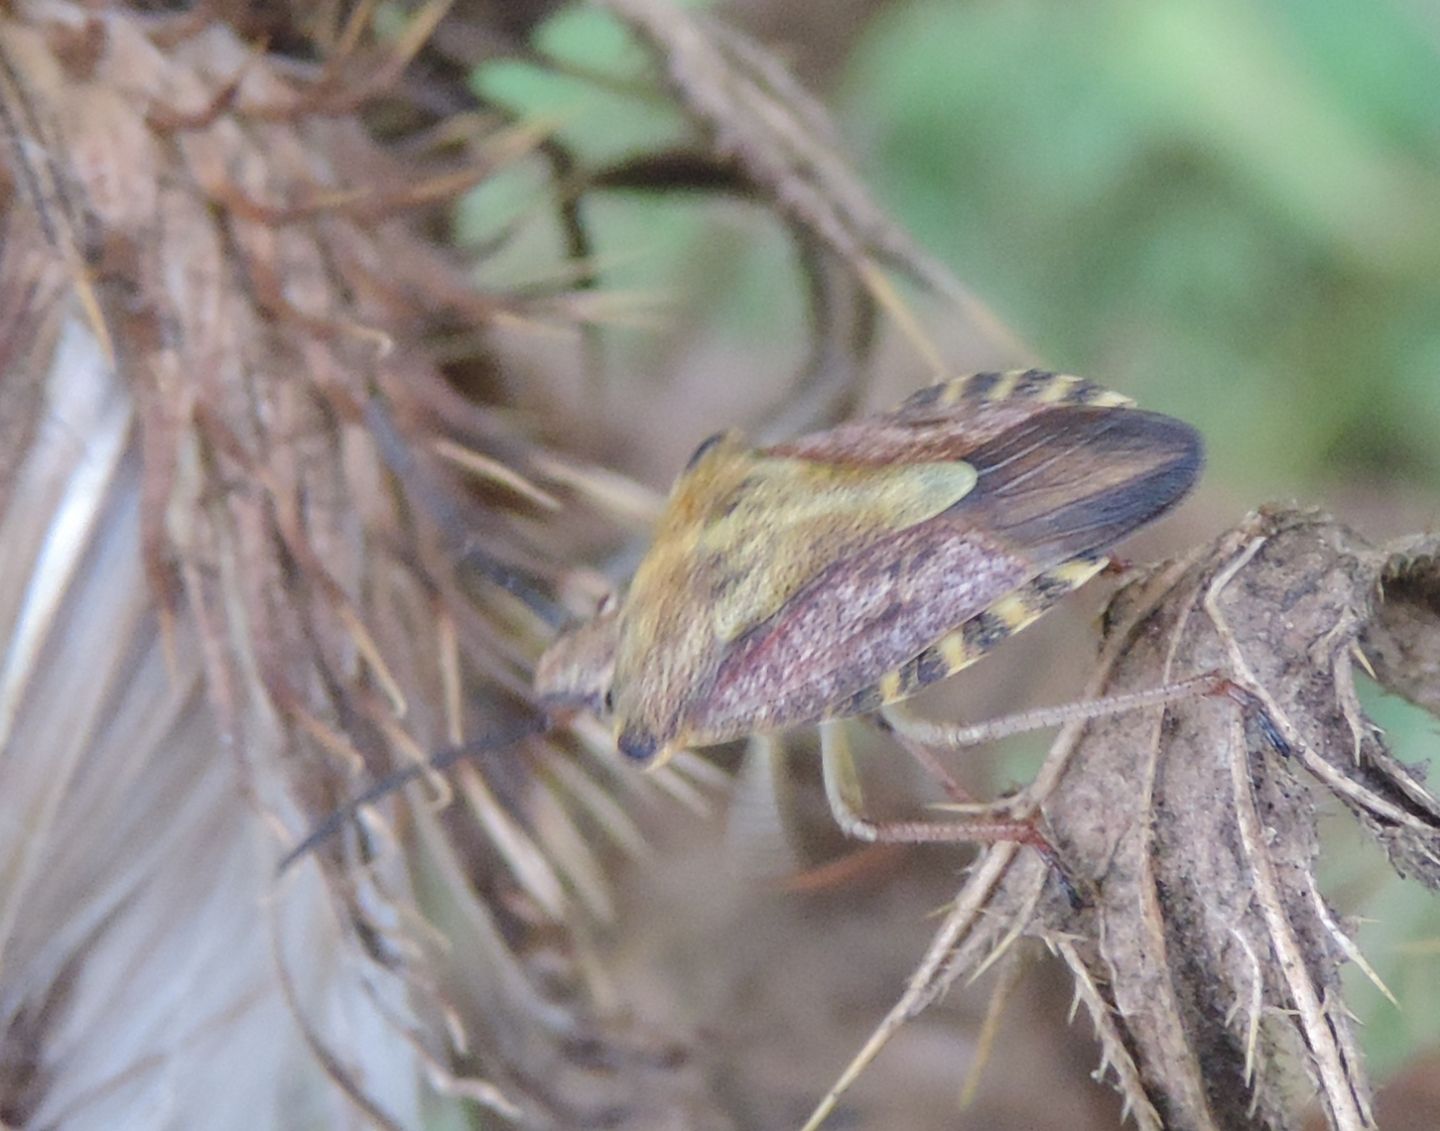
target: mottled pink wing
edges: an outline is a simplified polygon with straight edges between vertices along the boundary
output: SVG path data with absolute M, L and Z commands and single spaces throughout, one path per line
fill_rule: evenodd
M 969 434 L 944 437 L 938 428 L 905 452 L 915 459 L 963 458 L 976 467 L 980 479 L 974 492 L 942 514 L 831 564 L 777 613 L 728 646 L 707 684 L 682 707 L 675 729 L 688 743 L 705 744 L 813 721 L 836 712 L 835 708 L 1043 571 L 1072 559 L 1098 554 L 1173 506 L 1191 488 L 1203 463 L 1198 435 L 1187 425 L 1160 415 L 1128 409 L 1061 406 L 1034 412 L 975 447 Z M 824 459 L 824 434 L 805 442 L 805 457 Z M 852 458 L 853 447 L 835 451 L 837 457 Z M 801 454 L 788 444 L 782 454 Z

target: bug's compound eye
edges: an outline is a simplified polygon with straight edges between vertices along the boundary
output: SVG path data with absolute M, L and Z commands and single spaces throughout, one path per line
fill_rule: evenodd
M 626 727 L 617 737 L 617 748 L 628 758 L 643 765 L 653 761 L 659 749 L 659 743 L 655 736 L 633 727 Z

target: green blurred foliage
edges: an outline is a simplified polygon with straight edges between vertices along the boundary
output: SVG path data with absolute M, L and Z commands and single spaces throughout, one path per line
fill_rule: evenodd
M 728 333 L 736 340 L 797 343 L 803 332 L 803 294 L 788 239 L 761 240 L 705 195 L 616 192 L 593 194 L 584 204 L 586 224 L 595 240 L 595 255 L 607 293 L 632 296 L 638 309 L 659 314 L 642 321 L 637 334 L 622 321 L 609 336 L 613 369 L 663 380 L 663 373 L 643 373 L 682 307 L 703 303 L 705 326 L 687 328 Z M 475 81 L 480 94 L 534 121 L 550 124 L 554 136 L 588 169 L 602 168 L 638 154 L 686 142 L 693 135 L 670 101 L 651 95 L 652 58 L 600 10 L 572 5 L 540 28 L 536 43 L 546 58 L 574 68 L 572 76 L 517 61 L 500 61 L 479 69 Z M 542 247 L 556 243 L 552 202 L 542 169 L 520 166 L 507 175 L 492 177 L 464 203 L 460 227 L 462 237 L 479 245 L 496 235 L 498 217 L 517 221 L 502 253 L 485 257 L 485 280 L 508 285 L 533 281 L 533 264 L 556 261 Z M 731 213 L 748 209 L 736 202 Z
M 649 57 L 609 18 L 597 10 L 578 7 L 563 10 L 539 29 L 538 44 L 548 55 L 577 68 L 573 76 L 517 60 L 502 59 L 479 68 L 474 79 L 477 90 L 485 98 L 512 111 L 529 125 L 540 125 L 590 169 L 663 144 L 684 133 L 683 121 L 670 105 L 633 94 L 648 85 Z M 461 218 L 462 237 L 485 244 L 504 229 L 509 237 L 506 247 L 484 259 L 483 271 L 495 283 L 527 282 L 534 265 L 556 261 L 537 245 L 558 239 L 552 222 L 554 201 L 547 188 L 549 170 L 525 163 L 489 179 L 466 199 Z M 693 211 L 655 200 L 617 199 L 587 209 L 586 221 L 597 237 L 597 258 L 608 289 L 649 286 L 675 270 L 680 250 L 694 238 L 696 220 Z M 602 77 L 604 85 L 588 79 L 589 73 Z
M 1049 361 L 1118 386 L 1200 425 L 1210 441 L 1213 475 L 1273 493 L 1372 479 L 1440 483 L 1440 12 L 1387 0 L 1201 0 L 1181 5 L 1129 0 L 999 0 L 971 3 L 935 0 L 894 5 L 866 32 L 846 77 L 843 107 L 880 195 Z
M 1346 971 L 1347 1003 L 1366 1023 L 1360 1034 L 1372 1067 L 1381 1077 L 1397 1069 L 1420 1049 L 1440 1047 L 1440 901 L 1417 884 L 1399 881 L 1375 845 L 1346 816 L 1329 829 L 1321 881 L 1344 913 L 1355 917 L 1350 926 L 1363 954 L 1400 1006 L 1391 1003 L 1363 972 L 1354 966 Z M 1391 749 L 1405 760 L 1432 757 L 1437 746 L 1435 717 L 1364 682 L 1359 690 L 1368 716 L 1385 730 Z M 1430 773 L 1432 788 L 1438 775 Z
M 1328 492 L 1359 483 L 1440 485 L 1440 12 L 1417 0 L 1198 0 L 1182 5 L 1133 0 L 917 0 L 887 5 L 861 34 L 832 100 L 867 177 L 896 214 L 1009 322 L 1046 362 L 1095 377 L 1199 424 L 1210 442 L 1212 477 L 1255 499 L 1293 495 L 1323 503 Z M 776 310 L 775 272 L 790 270 L 785 240 L 727 244 L 709 212 L 618 192 L 589 208 L 608 287 L 659 295 L 705 287 L 710 317 L 743 337 L 794 334 L 793 305 Z M 571 79 L 516 62 L 488 65 L 476 80 L 485 95 L 544 120 L 591 166 L 685 134 L 673 110 L 636 93 L 648 57 L 601 13 L 576 5 L 543 27 L 539 46 L 581 72 Z M 492 234 L 495 216 L 544 210 L 531 182 L 496 177 L 468 208 L 477 240 Z M 536 262 L 533 245 L 517 239 L 510 263 Z

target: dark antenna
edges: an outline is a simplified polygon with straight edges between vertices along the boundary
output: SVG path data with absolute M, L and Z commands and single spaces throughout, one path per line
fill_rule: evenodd
M 410 497 L 421 502 L 444 530 L 455 532 L 476 530 L 475 514 L 465 514 L 452 493 L 442 487 L 416 457 L 414 451 L 398 431 L 384 402 L 378 394 L 371 395 L 365 403 L 365 420 L 384 463 L 405 486 Z M 488 581 L 514 596 L 549 627 L 559 629 L 576 619 L 569 611 L 543 594 L 534 576 L 500 560 L 474 543 L 473 535 L 466 535 L 459 557 L 460 562 Z
M 353 820 L 362 808 L 431 773 L 441 773 L 462 760 L 514 745 L 526 737 L 545 732 L 551 724 L 547 716 L 535 714 L 469 742 L 439 751 L 425 763 L 409 765 L 378 780 L 367 789 L 329 814 L 281 859 L 276 870 L 277 877 Z M 408 494 L 430 512 L 445 531 L 473 530 L 475 525 L 451 493 L 442 488 L 397 430 L 387 405 L 376 390 L 364 401 L 364 417 L 383 462 L 405 486 Z M 468 544 L 460 552 L 460 562 L 493 584 L 514 596 L 550 627 L 559 629 L 575 620 L 571 613 L 542 593 L 534 577 L 509 565 L 467 539 Z
M 542 715 L 531 715 L 509 726 L 459 745 L 442 750 L 424 763 L 407 766 L 380 779 L 362 793 L 330 813 L 284 856 L 277 866 L 276 876 L 282 875 L 297 861 L 335 834 L 363 808 L 402 788 L 410 782 L 433 773 L 440 773 L 463 760 L 514 745 L 526 737 L 542 733 L 550 727 L 550 720 Z

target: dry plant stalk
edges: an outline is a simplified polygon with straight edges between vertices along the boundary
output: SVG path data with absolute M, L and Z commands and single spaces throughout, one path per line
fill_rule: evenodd
M 544 551 L 565 541 L 546 521 L 586 471 L 567 451 L 547 451 L 485 396 L 459 393 L 501 364 L 483 339 L 492 324 L 580 326 L 585 305 L 572 290 L 483 295 L 430 236 L 456 195 L 544 146 L 543 133 L 495 114 L 436 121 L 437 88 L 408 82 L 411 59 L 466 30 L 445 4 L 422 4 L 396 37 L 375 34 L 369 5 L 256 10 L 218 5 L 164 16 L 131 7 L 42 2 L 9 5 L 0 20 L 0 121 L 5 153 L 0 281 L 0 723 L 5 819 L 0 824 L 0 1119 L 37 1127 L 418 1126 L 439 1095 L 464 1099 L 522 1126 L 726 1126 L 679 1042 L 636 1025 L 606 1000 L 579 926 L 609 914 L 605 857 L 640 840 L 612 793 L 696 792 L 680 772 L 650 783 L 618 776 L 613 751 L 587 756 L 528 741 L 456 772 L 451 806 L 393 799 L 277 885 L 277 855 L 364 783 L 495 730 L 523 712 L 530 663 L 549 629 L 512 596 L 515 561 L 552 578 L 565 571 Z
M 1040 938 L 1070 967 L 1101 1044 L 1104 1068 L 1137 1126 L 1152 1131 L 1298 1128 L 1310 1080 L 1332 1127 L 1353 1131 L 1374 1127 L 1369 1083 L 1341 991 L 1340 968 L 1363 960 L 1317 887 L 1317 810 L 1327 797 L 1340 800 L 1385 849 L 1398 872 L 1440 888 L 1440 805 L 1413 770 L 1392 757 L 1355 697 L 1354 666 L 1371 671 L 1382 686 L 1432 710 L 1440 642 L 1440 588 L 1434 539 L 1379 550 L 1323 515 L 1262 512 L 1184 560 L 1160 567 L 1119 593 L 1108 613 L 1105 645 L 1089 692 L 1096 696 L 1144 689 L 1200 671 L 1220 670 L 1254 692 L 1257 710 L 1212 697 L 1066 727 L 1036 782 L 1013 801 L 1017 817 L 1038 809 L 1086 898 L 1078 910 L 1048 885 L 1045 865 L 1009 844 L 990 849 L 978 862 L 905 994 L 842 1082 L 841 1089 L 898 1027 L 956 982 L 1003 960 L 1022 937 Z

